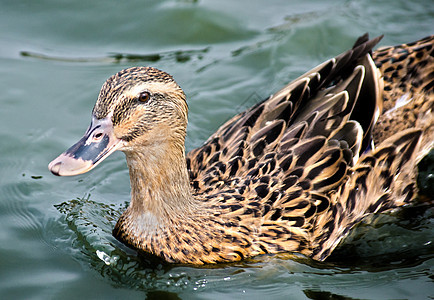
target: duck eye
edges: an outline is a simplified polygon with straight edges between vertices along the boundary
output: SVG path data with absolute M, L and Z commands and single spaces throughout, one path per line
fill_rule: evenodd
M 150 93 L 145 91 L 145 92 L 140 93 L 139 97 L 138 98 L 139 101 L 144 102 L 148 101 L 150 98 Z

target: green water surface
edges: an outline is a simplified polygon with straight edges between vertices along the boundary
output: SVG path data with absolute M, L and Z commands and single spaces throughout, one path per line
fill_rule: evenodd
M 349 48 L 360 34 L 368 31 L 372 36 L 386 34 L 380 45 L 398 44 L 415 40 L 434 33 L 434 2 L 425 0 L 408 1 L 398 0 L 313 1 L 247 0 L 79 1 L 30 0 L 24 1 L 0 0 L 0 299 L 297 299 L 434 299 L 433 208 L 407 208 L 398 212 L 368 220 L 355 231 L 327 262 L 319 263 L 302 257 L 286 255 L 264 256 L 238 263 L 203 267 L 158 264 L 137 258 L 135 253 L 111 237 L 111 230 L 129 200 L 129 178 L 123 154 L 118 152 L 88 174 L 60 179 L 48 173 L 47 164 L 81 137 L 90 122 L 90 113 L 102 84 L 107 77 L 126 67 L 150 65 L 171 73 L 187 94 L 190 109 L 187 145 L 188 150 L 201 145 L 225 120 L 274 92 L 285 84 L 319 63 Z

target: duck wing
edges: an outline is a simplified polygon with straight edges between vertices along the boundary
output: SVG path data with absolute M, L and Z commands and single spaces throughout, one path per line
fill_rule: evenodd
M 197 192 L 208 192 L 226 186 L 236 178 L 242 179 L 270 175 L 281 178 L 287 177 L 296 166 L 303 166 L 311 162 L 329 150 L 344 152 L 350 166 L 356 161 L 362 146 L 368 145 L 370 128 L 374 120 L 375 112 L 381 104 L 380 82 L 379 75 L 368 54 L 381 37 L 370 40 L 364 34 L 356 43 L 353 48 L 323 63 L 295 80 L 273 95 L 242 113 L 235 116 L 218 129 L 203 145 L 187 154 L 187 164 L 193 186 Z M 328 145 L 332 139 L 341 141 L 351 152 Z M 338 179 L 331 186 L 338 184 Z

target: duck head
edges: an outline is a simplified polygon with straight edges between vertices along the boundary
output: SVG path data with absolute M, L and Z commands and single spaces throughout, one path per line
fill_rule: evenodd
M 183 151 L 187 122 L 187 116 L 188 108 L 183 91 L 170 75 L 157 69 L 149 67 L 134 67 L 122 71 L 112 76 L 104 83 L 92 112 L 91 124 L 81 139 L 49 164 L 49 170 L 54 174 L 60 176 L 69 176 L 81 174 L 91 170 L 117 149 L 126 152 L 136 152 L 145 147 L 157 149 L 165 149 L 167 145 L 178 148 Z

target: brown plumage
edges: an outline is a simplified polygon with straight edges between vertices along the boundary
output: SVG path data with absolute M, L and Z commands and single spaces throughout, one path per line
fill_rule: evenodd
M 125 153 L 130 173 L 132 196 L 130 205 L 118 221 L 113 233 L 121 241 L 134 248 L 157 256 L 169 262 L 199 264 L 235 261 L 265 253 L 298 252 L 318 260 L 325 260 L 349 230 L 368 214 L 379 212 L 408 203 L 416 197 L 416 164 L 433 146 L 432 112 L 434 100 L 433 91 L 433 36 L 411 44 L 381 49 L 370 54 L 381 37 L 369 40 L 366 35 L 359 38 L 353 48 L 309 71 L 267 99 L 229 120 L 200 147 L 185 155 L 184 148 L 187 120 L 187 106 L 183 91 L 168 74 L 153 68 L 130 68 L 110 77 L 103 86 L 93 112 L 93 121 L 83 138 L 48 166 L 55 175 L 74 175 L 88 171 L 117 149 Z

